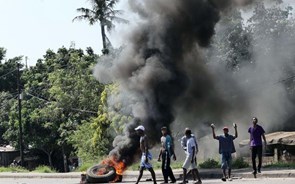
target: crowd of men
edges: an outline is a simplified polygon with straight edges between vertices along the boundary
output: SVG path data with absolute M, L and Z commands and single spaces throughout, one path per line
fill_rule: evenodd
M 234 135 L 229 134 L 229 128 L 224 126 L 222 135 L 216 135 L 215 130 L 214 124 L 211 124 L 213 138 L 219 142 L 219 153 L 221 156 L 221 167 L 223 175 L 222 181 L 232 181 L 231 172 L 232 158 L 232 154 L 236 152 L 234 144 L 234 140 L 238 137 L 237 124 L 233 123 L 234 131 L 235 131 Z M 188 182 L 187 177 L 188 171 L 192 173 L 193 179 L 195 184 L 200 184 L 202 183 L 200 175 L 197 168 L 197 155 L 199 150 L 197 141 L 196 137 L 189 128 L 185 128 L 184 135 L 181 139 L 181 146 L 185 152 L 186 157 L 182 166 L 183 172 L 183 180 L 179 183 L 185 184 Z M 176 179 L 174 175 L 170 165 L 171 159 L 176 160 L 176 156 L 174 150 L 173 138 L 169 135 L 167 127 L 162 127 L 161 130 L 162 135 L 161 140 L 161 147 L 160 152 L 157 160 L 162 162 L 162 172 L 164 180 L 164 183 L 168 183 L 170 177 L 170 183 L 176 183 Z M 256 174 L 261 172 L 262 158 L 262 152 L 263 148 L 262 137 L 266 147 L 266 139 L 264 134 L 265 132 L 263 128 L 257 124 L 258 120 L 255 116 L 252 120 L 252 126 L 248 130 L 250 137 L 249 145 L 251 150 L 252 160 L 253 173 L 256 177 Z M 152 156 L 149 150 L 149 145 L 147 136 L 145 133 L 145 127 L 141 125 L 135 128 L 137 133 L 140 137 L 140 149 L 142 153 L 140 165 L 139 175 L 137 179 L 136 184 L 138 184 L 141 179 L 144 170 L 146 169 L 150 171 L 154 184 L 156 184 L 156 177 L 151 162 Z M 256 158 L 258 155 L 258 167 L 256 164 Z

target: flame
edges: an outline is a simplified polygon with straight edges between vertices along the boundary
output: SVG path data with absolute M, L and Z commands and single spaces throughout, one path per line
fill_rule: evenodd
M 126 163 L 125 165 L 124 161 L 119 161 L 115 158 L 117 157 L 107 157 L 109 158 L 104 159 L 100 164 L 111 166 L 115 168 L 117 176 L 116 177 L 112 182 L 116 182 L 116 181 L 120 180 L 120 178 L 123 174 L 123 173 L 127 168 Z

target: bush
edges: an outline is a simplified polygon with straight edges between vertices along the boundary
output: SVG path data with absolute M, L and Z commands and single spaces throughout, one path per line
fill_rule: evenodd
M 291 169 L 295 169 L 295 163 L 288 163 L 282 162 L 279 162 L 275 163 L 269 164 L 263 167 L 268 168 L 284 168 Z
M 81 172 L 86 172 L 88 168 L 89 168 L 95 165 L 95 164 L 99 164 L 98 163 L 94 163 L 93 161 L 93 163 L 87 162 L 85 163 L 84 163 L 75 170 L 77 170 Z
M 22 167 L 18 166 L 14 166 L 12 167 L 0 167 L 0 172 L 30 172 L 28 170 Z
M 232 163 L 232 168 L 238 169 L 242 168 L 246 168 L 250 166 L 249 165 L 247 162 L 246 163 L 242 157 L 237 157 L 239 158 L 234 159 Z
M 213 159 L 208 159 L 203 162 L 199 164 L 200 168 L 210 169 L 213 168 L 219 168 L 221 167 L 218 161 L 217 161 Z
M 39 166 L 36 168 L 35 169 L 33 172 L 42 173 L 56 173 L 57 171 L 53 169 L 48 166 Z

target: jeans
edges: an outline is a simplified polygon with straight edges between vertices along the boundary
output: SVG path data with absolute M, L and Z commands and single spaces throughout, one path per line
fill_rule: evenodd
M 251 153 L 252 151 L 252 165 L 253 169 L 256 173 L 257 170 L 256 163 L 256 157 L 258 154 L 258 170 L 260 170 L 262 165 L 262 145 L 260 146 L 252 146 Z

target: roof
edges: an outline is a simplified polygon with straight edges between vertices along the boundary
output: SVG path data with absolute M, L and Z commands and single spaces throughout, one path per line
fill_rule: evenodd
M 295 131 L 289 132 L 279 131 L 281 132 L 275 132 L 264 135 L 266 136 L 266 140 L 268 145 L 273 145 L 277 144 L 286 145 L 295 146 Z M 249 145 L 249 139 L 248 139 L 241 141 L 239 144 L 241 147 Z

